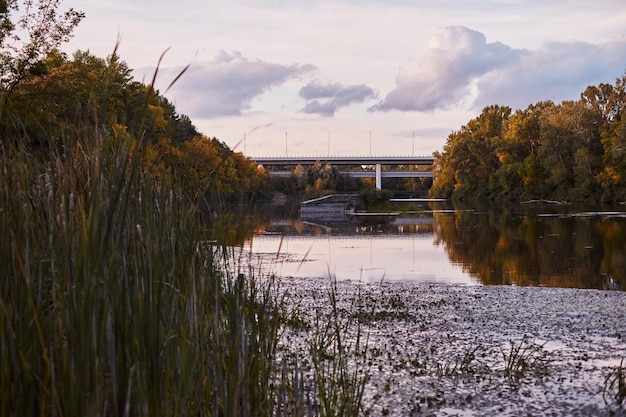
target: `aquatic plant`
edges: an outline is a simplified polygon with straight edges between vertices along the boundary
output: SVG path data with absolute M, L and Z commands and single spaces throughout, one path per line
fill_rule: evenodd
M 477 347 L 470 348 L 465 352 L 462 358 L 456 357 L 455 356 L 454 363 L 449 362 L 439 363 L 436 364 L 437 368 L 436 373 L 440 376 L 454 376 L 460 374 L 471 374 L 476 372 L 478 364 L 477 365 L 478 360 L 476 356 L 476 352 L 481 346 L 475 346 Z
M 508 353 L 501 349 L 504 361 L 504 371 L 506 376 L 510 378 L 515 377 L 521 377 L 525 376 L 527 372 L 545 372 L 549 361 L 549 357 L 552 353 L 543 350 L 545 344 L 538 344 L 531 342 L 525 334 L 520 342 L 516 343 L 511 341 Z
M 87 415 L 92 416 L 170 416 L 174 415 L 237 416 L 279 415 L 278 410 L 304 410 L 304 415 L 317 415 L 315 408 L 301 408 L 305 392 L 316 404 L 318 391 L 305 388 L 300 362 L 281 362 L 276 349 L 286 323 L 306 326 L 288 311 L 286 296 L 273 276 L 259 276 L 249 265 L 239 262 L 229 244 L 232 228 L 223 214 L 214 211 L 215 216 L 202 216 L 204 207 L 221 208 L 219 179 L 209 175 L 204 192 L 189 196 L 177 171 L 165 177 L 146 166 L 149 139 L 139 120 L 140 140 L 122 126 L 108 128 L 92 121 L 60 136 L 49 133 L 46 144 L 34 149 L 17 115 L 4 114 L 17 128 L 16 137 L 3 137 L 0 148 L 0 274 L 0 415 L 25 416 Z M 342 346 L 333 352 L 343 371 L 323 380 L 328 393 L 354 386 L 345 378 L 349 362 Z M 343 403 L 347 414 L 360 408 L 361 395 Z M 93 103 L 103 117 L 107 106 Z M 149 98 L 139 106 L 148 106 Z
M 623 365 L 623 360 L 622 358 L 620 365 L 611 370 L 604 381 L 603 392 L 603 397 L 607 405 L 615 404 L 616 406 L 622 407 L 626 399 L 626 370 Z
M 326 314 L 318 311 L 314 320 L 313 330 L 309 339 L 309 352 L 314 366 L 314 377 L 319 395 L 319 409 L 321 417 L 344 416 L 357 416 L 362 410 L 361 404 L 366 384 L 369 378 L 367 352 L 367 335 L 363 334 L 363 330 L 358 319 L 345 316 L 340 310 L 338 304 L 336 282 L 331 282 L 327 293 L 330 304 L 330 311 Z M 361 310 L 360 296 L 356 295 L 357 306 L 351 305 L 350 309 Z
M 236 276 L 218 266 L 221 248 L 201 249 L 197 242 L 208 240 L 197 221 L 197 207 L 175 191 L 162 186 L 140 170 L 140 154 L 134 153 L 129 143 L 67 142 L 62 151 L 56 147 L 44 158 L 35 158 L 22 148 L 4 148 L 0 160 L 0 223 L 7 236 L 0 243 L 0 272 L 5 278 L 0 285 L 0 386 L 0 415 L 145 415 L 206 414 L 249 415 L 250 410 L 264 414 L 270 410 L 274 401 L 268 377 L 275 371 L 274 350 L 280 324 L 281 299 L 274 296 L 275 283 L 241 275 Z

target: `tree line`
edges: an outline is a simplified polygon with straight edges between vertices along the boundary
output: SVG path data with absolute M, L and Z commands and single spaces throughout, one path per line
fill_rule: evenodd
M 132 71 L 115 51 L 105 59 L 80 50 L 69 56 L 59 51 L 58 47 L 69 38 L 84 14 L 70 9 L 63 14 L 58 11 L 60 0 L 44 1 L 29 0 L 19 3 L 13 0 L 5 2 L 0 13 L 0 68 L 2 72 L 0 80 L 0 135 L 5 150 L 9 147 L 16 147 L 36 158 L 47 158 L 73 146 L 98 141 L 112 148 L 115 142 L 123 142 L 140 154 L 141 169 L 163 184 L 177 184 L 194 202 L 206 199 L 208 192 L 213 202 L 217 194 L 220 200 L 247 200 L 263 190 L 267 175 L 251 161 L 216 138 L 207 137 L 199 132 L 188 117 L 177 112 L 174 105 L 150 84 L 139 82 L 132 78 Z M 19 6 L 22 17 L 13 17 Z
M 68 141 L 98 136 L 109 141 L 126 141 L 142 152 L 142 168 L 155 176 L 159 181 L 176 182 L 194 199 L 202 198 L 210 185 L 218 188 L 221 197 L 227 199 L 246 198 L 260 188 L 265 175 L 255 164 L 217 139 L 200 134 L 187 116 L 178 114 L 174 105 L 150 85 L 133 80 L 130 68 L 114 53 L 105 59 L 99 58 L 87 51 L 78 51 L 71 57 L 54 50 L 37 63 L 37 70 L 31 70 L 10 90 L 4 90 L 3 116 L 0 120 L 0 132 L 5 141 L 16 141 L 36 154 L 47 154 L 50 149 L 68 145 Z
M 484 108 L 480 115 L 449 135 L 442 152 L 436 152 L 435 179 L 429 194 L 433 197 L 457 199 L 498 199 L 521 200 L 544 199 L 586 202 L 614 202 L 626 200 L 626 119 L 625 115 L 626 89 L 626 74 L 613 83 L 590 86 L 574 101 L 564 101 L 559 104 L 549 101 L 540 102 L 514 112 L 509 107 L 493 105 Z

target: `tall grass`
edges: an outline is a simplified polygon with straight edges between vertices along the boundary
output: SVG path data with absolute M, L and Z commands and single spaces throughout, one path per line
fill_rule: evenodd
M 541 344 L 535 343 L 525 334 L 519 343 L 510 342 L 510 348 L 508 353 L 502 349 L 501 350 L 504 362 L 504 373 L 509 378 L 520 378 L 525 376 L 527 372 L 544 373 L 547 371 L 547 366 L 550 361 L 551 352 L 544 350 L 545 343 Z
M 0 145 L 0 289 L 0 416 L 251 416 L 284 415 L 285 410 L 296 410 L 298 415 L 354 415 L 358 413 L 365 380 L 349 372 L 349 358 L 361 348 L 358 339 L 351 352 L 345 347 L 334 292 L 330 295 L 336 322 L 318 322 L 315 331 L 335 360 L 319 357 L 320 349 L 314 348 L 318 387 L 305 387 L 299 363 L 280 362 L 276 351 L 283 327 L 288 323 L 287 301 L 274 278 L 257 276 L 244 265 L 233 265 L 234 257 L 226 246 L 219 245 L 220 233 L 229 234 L 228 226 L 211 217 L 212 225 L 203 224 L 200 208 L 175 187 L 155 180 L 142 166 L 141 149 L 128 138 L 100 131 L 93 138 L 63 139 L 36 155 L 17 141 Z
M 369 378 L 367 353 L 368 335 L 364 332 L 358 319 L 362 309 L 360 293 L 348 308 L 356 314 L 346 316 L 345 312 L 341 312 L 338 301 L 336 283 L 332 282 L 328 290 L 329 310 L 326 314 L 320 312 L 316 313 L 315 322 L 309 342 L 309 350 L 315 373 L 315 381 L 320 403 L 320 415 L 324 417 L 349 416 L 357 416 L 363 413 L 362 402 L 364 391 Z
M 197 208 L 173 189 L 164 187 L 141 171 L 141 160 L 127 141 L 103 134 L 104 141 L 66 141 L 63 147 L 50 147 L 49 154 L 37 157 L 18 145 L 3 145 L 0 156 L 0 274 L 0 415 L 74 416 L 269 415 L 275 399 L 270 384 L 280 326 L 281 299 L 272 280 L 263 283 L 246 275 L 234 276 L 224 264 L 225 249 L 202 243 L 209 239 L 200 226 Z
M 272 276 L 255 276 L 255 271 L 235 257 L 225 242 L 232 242 L 232 224 L 222 221 L 232 216 L 212 216 L 221 205 L 218 179 L 207 186 L 205 202 L 189 199 L 174 175 L 170 179 L 152 176 L 143 165 L 143 146 L 124 130 L 106 131 L 96 120 L 106 120 L 106 90 L 101 105 L 94 105 L 95 126 L 80 126 L 75 137 L 52 137 L 35 151 L 29 147 L 29 137 L 0 138 L 0 369 L 0 416 L 263 416 L 284 414 L 284 410 L 297 410 L 298 415 L 318 416 L 317 391 L 303 387 L 304 375 L 297 360 L 290 362 L 278 360 L 277 347 L 284 327 L 289 325 L 288 301 Z M 328 387 L 348 393 L 353 387 L 341 379 L 323 381 Z M 132 131 L 139 137 L 146 112 L 140 113 L 139 128 Z M 20 115 L 2 114 L 18 126 Z M 154 78 L 145 103 L 146 109 L 153 94 Z M 112 72 L 106 80 L 113 84 Z

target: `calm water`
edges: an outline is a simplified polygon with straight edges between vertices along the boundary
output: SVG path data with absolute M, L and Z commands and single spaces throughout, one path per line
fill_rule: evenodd
M 282 276 L 315 277 L 371 281 L 387 280 L 422 281 L 494 285 L 498 284 L 607 289 L 626 289 L 626 206 L 604 207 L 584 207 L 572 205 L 537 204 L 473 207 L 431 202 L 395 203 L 388 212 L 346 216 L 341 214 L 302 218 L 298 211 L 271 210 L 256 227 L 255 235 L 245 241 L 244 249 L 251 254 L 256 265 Z

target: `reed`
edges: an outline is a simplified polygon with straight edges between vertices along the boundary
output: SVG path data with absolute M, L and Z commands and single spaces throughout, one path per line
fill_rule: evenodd
M 353 345 L 345 343 L 334 293 L 330 293 L 334 322 L 315 322 L 313 332 L 330 344 L 332 359 L 320 356 L 321 349 L 310 350 L 317 367 L 317 386 L 306 383 L 299 361 L 281 362 L 276 354 L 283 327 L 292 323 L 288 300 L 273 277 L 260 277 L 225 245 L 214 243 L 227 240 L 231 228 L 218 217 L 208 225 L 201 221 L 200 206 L 191 202 L 175 184 L 164 185 L 142 169 L 141 148 L 127 138 L 100 131 L 95 138 L 62 139 L 37 155 L 17 142 L 0 147 L 0 225 L 4 234 L 0 246 L 0 416 L 60 416 L 79 415 L 102 416 L 253 416 L 280 415 L 279 410 L 296 410 L 298 415 L 357 415 L 365 383 L 351 361 L 363 347 L 358 335 Z
M 476 353 L 480 346 L 476 346 L 466 350 L 462 358 L 455 357 L 454 362 L 442 362 L 444 363 L 437 362 L 436 367 L 436 375 L 441 376 L 473 375 L 482 372 L 487 372 L 487 367 L 481 364 L 476 355 Z
M 309 339 L 309 350 L 314 370 L 314 381 L 318 392 L 320 413 L 321 417 L 348 416 L 356 416 L 363 412 L 362 401 L 365 388 L 369 378 L 368 351 L 368 337 L 362 328 L 359 320 L 360 314 L 352 315 L 342 314 L 338 303 L 336 282 L 332 281 L 327 292 L 330 308 L 326 313 L 316 312 L 312 333 Z M 361 304 L 362 298 L 358 293 L 348 310 L 361 312 L 363 308 Z
M 298 415 L 319 416 L 317 389 L 307 384 L 297 356 L 289 362 L 276 353 L 284 328 L 295 323 L 289 299 L 273 276 L 258 276 L 250 263 L 234 254 L 232 216 L 222 210 L 219 179 L 210 181 L 200 201 L 189 197 L 174 175 L 167 178 L 153 176 L 144 166 L 144 111 L 132 130 L 135 137 L 123 130 L 107 131 L 96 120 L 107 120 L 105 90 L 101 105 L 94 105 L 95 126 L 79 126 L 72 137 L 49 137 L 49 141 L 33 151 L 28 137 L 1 138 L 0 149 L 0 273 L 0 416 L 256 416 L 279 415 L 286 410 L 296 410 Z M 323 382 L 332 392 L 349 391 L 356 385 L 345 377 L 350 353 L 341 348 L 334 352 L 342 370 Z M 361 396 L 357 394 L 344 409 L 359 409 Z M 145 101 L 146 109 L 154 92 L 154 78 Z M 320 322 L 315 332 L 324 333 L 327 324 Z M 107 83 L 113 83 L 111 74 L 105 74 Z M 302 319 L 297 325 L 309 327 Z
M 609 372 L 604 381 L 603 392 L 603 397 L 607 405 L 612 406 L 616 406 L 619 408 L 623 408 L 626 398 L 626 370 L 623 363 L 625 361 L 622 359 L 619 366 L 614 368 Z
M 268 415 L 276 400 L 270 381 L 278 368 L 274 363 L 284 301 L 277 293 L 277 282 L 235 273 L 223 265 L 229 254 L 227 248 L 200 243 L 216 237 L 207 235 L 198 222 L 198 208 L 175 189 L 164 187 L 141 170 L 140 154 L 123 138 L 108 138 L 101 132 L 102 141 L 66 141 L 62 147 L 51 147 L 48 155 L 34 155 L 18 145 L 2 147 L 0 157 L 0 222 L 4 235 L 0 242 L 0 369 L 0 415 L 80 415 L 103 416 L 145 415 Z
M 518 378 L 525 376 L 527 372 L 541 373 L 546 372 L 550 357 L 552 353 L 543 350 L 545 344 L 537 344 L 531 341 L 525 334 L 519 344 L 511 341 L 508 353 L 502 350 L 504 365 L 504 369 L 505 375 L 509 378 L 517 377 Z

